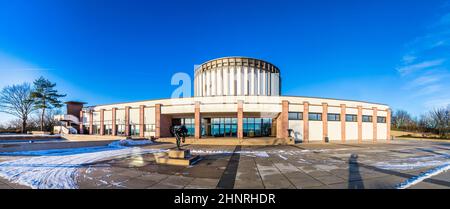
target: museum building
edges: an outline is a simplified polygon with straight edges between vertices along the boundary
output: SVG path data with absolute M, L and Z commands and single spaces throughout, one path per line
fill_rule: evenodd
M 272 138 L 292 138 L 300 142 L 328 142 L 332 141 L 347 142 L 351 141 L 362 142 L 375 142 L 389 140 L 391 112 L 388 105 L 375 103 L 349 100 L 281 95 L 281 84 L 280 69 L 271 63 L 258 59 L 243 57 L 225 57 L 208 61 L 200 65 L 195 69 L 194 90 L 194 96 L 187 98 L 173 98 L 90 106 L 84 106 L 84 102 L 67 102 L 67 114 L 62 118 L 71 118 L 71 124 L 80 134 L 162 138 L 173 137 L 169 128 L 180 125 L 185 125 L 188 129 L 188 133 L 193 139 L 230 138 L 246 139 L 255 138 L 267 139 Z

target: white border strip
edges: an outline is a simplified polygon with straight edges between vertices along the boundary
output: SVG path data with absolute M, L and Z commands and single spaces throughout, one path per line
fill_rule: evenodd
M 416 184 L 421 182 L 427 179 L 445 172 L 450 169 L 450 164 L 445 164 L 432 169 L 431 169 L 421 173 L 417 176 L 415 176 L 406 180 L 403 182 L 395 186 L 396 189 L 405 189 Z

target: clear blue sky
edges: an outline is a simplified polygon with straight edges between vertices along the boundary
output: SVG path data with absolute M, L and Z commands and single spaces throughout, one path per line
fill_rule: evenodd
M 171 76 L 177 72 L 186 72 L 192 75 L 194 65 L 215 58 L 225 56 L 246 56 L 264 59 L 277 65 L 281 70 L 283 81 L 282 94 L 287 95 L 312 96 L 370 101 L 389 104 L 395 109 L 404 109 L 418 115 L 433 107 L 450 104 L 450 1 L 377 0 L 274 1 L 162 0 L 143 1 L 133 0 L 13 0 L 0 0 L 0 87 L 14 83 L 29 82 L 42 75 L 56 82 L 60 91 L 68 94 L 67 100 L 79 100 L 87 102 L 91 105 L 158 98 L 168 98 L 175 87 L 170 84 Z M 6 115 L 0 115 L 5 121 Z

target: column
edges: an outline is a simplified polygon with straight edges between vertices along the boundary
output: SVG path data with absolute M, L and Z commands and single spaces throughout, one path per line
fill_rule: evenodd
M 92 109 L 89 113 L 89 134 L 92 135 L 93 133 L 93 111 Z
M 323 128 L 322 126 L 323 132 L 323 142 L 326 142 L 326 137 L 328 137 L 328 116 L 327 118 L 328 114 L 328 104 L 326 103 L 322 103 L 322 120 Z
M 260 95 L 266 95 L 266 71 L 264 70 L 262 70 L 262 74 L 261 79 L 262 79 L 261 84 L 261 90 L 262 90 Z
M 244 82 L 243 83 L 244 87 L 244 91 L 243 95 L 247 95 L 245 96 L 249 95 L 249 85 L 247 84 L 249 84 L 248 80 L 249 82 L 248 73 L 248 67 L 243 67 Z
M 104 131 L 104 111 L 106 110 L 102 109 L 100 111 L 100 135 L 104 135 L 105 134 Z
M 116 118 L 116 114 L 117 108 L 112 108 L 112 135 L 115 136 L 117 135 Z
M 373 114 L 372 118 L 373 130 L 373 142 L 376 143 L 377 141 L 377 137 L 378 139 L 377 134 L 377 107 L 373 107 Z
M 389 144 L 391 137 L 391 132 L 390 134 L 391 130 L 391 109 L 387 109 L 386 126 L 387 124 L 387 141 Z
M 128 106 L 126 107 L 125 108 L 125 134 L 126 136 L 130 136 L 131 132 L 130 134 L 130 107 Z
M 282 111 L 279 116 L 277 120 L 277 138 L 285 138 L 289 136 L 288 134 L 288 130 L 287 130 L 289 126 L 288 119 L 289 105 L 289 101 L 285 100 L 283 100 L 282 103 Z
M 211 71 L 211 95 L 217 95 L 216 85 L 217 85 L 216 79 L 217 77 L 216 71 L 218 70 L 215 69 Z
M 237 116 L 237 134 L 238 139 L 243 139 L 244 136 L 243 131 L 243 101 L 241 100 L 238 101 Z
M 271 71 L 269 71 L 267 77 L 268 75 L 268 95 L 271 96 L 272 94 L 272 75 Z
M 160 138 L 161 136 L 161 104 L 155 104 L 155 138 Z
M 139 123 L 140 137 L 144 138 L 145 136 L 145 110 L 144 112 L 145 108 L 145 105 L 140 105 L 140 118 Z
M 340 105 L 341 109 L 341 114 L 340 118 L 341 124 L 341 139 L 342 143 L 345 143 L 346 139 L 346 105 L 344 104 L 342 104 Z
M 223 95 L 223 86 L 222 84 L 223 80 L 223 76 L 222 71 L 223 73 L 222 67 L 217 69 L 217 95 L 219 96 Z
M 206 72 L 203 71 L 203 68 L 201 72 L 202 82 L 202 88 L 201 86 L 202 90 L 202 96 L 206 96 Z
M 307 143 L 308 141 L 309 143 L 309 103 L 307 102 L 303 102 L 304 109 L 303 112 L 303 141 Z
M 256 87 L 256 92 L 258 92 L 254 95 L 260 95 L 261 89 L 261 74 L 260 70 L 255 68 L 257 74 L 256 75 L 256 83 L 255 81 Z
M 84 114 L 82 110 L 80 112 L 79 128 L 79 132 L 80 134 L 84 134 L 84 124 L 83 126 L 84 118 Z
M 210 96 L 211 94 L 211 70 L 208 70 L 205 72 L 206 76 L 206 96 Z
M 362 141 L 362 106 L 358 106 L 357 108 L 358 108 L 357 120 L 358 132 L 358 143 L 361 143 Z
M 230 67 L 229 70 L 230 70 L 229 75 L 230 77 L 228 82 L 231 84 L 229 84 L 230 86 L 229 91 L 229 95 L 233 95 L 233 96 L 237 95 L 235 93 L 235 85 L 234 85 L 236 77 L 235 79 L 235 71 L 234 67 Z
M 228 67 L 224 67 L 223 70 L 223 95 L 229 95 L 229 71 Z
M 200 139 L 201 137 L 201 125 L 200 108 L 200 102 L 196 101 L 198 102 L 195 102 L 195 111 L 194 116 L 195 132 L 195 139 Z
M 237 80 L 236 84 L 237 92 L 236 90 L 237 94 L 235 95 L 239 96 L 242 95 L 242 67 L 236 67 L 236 76 L 237 76 L 236 80 Z
M 248 95 L 255 95 L 255 75 L 254 68 L 251 68 L 249 74 L 250 72 L 250 84 L 249 89 L 250 87 L 250 94 Z

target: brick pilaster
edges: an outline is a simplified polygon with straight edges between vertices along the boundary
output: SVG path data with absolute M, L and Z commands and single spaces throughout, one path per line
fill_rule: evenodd
M 303 141 L 307 143 L 308 141 L 309 143 L 309 103 L 307 102 L 303 102 L 303 108 L 304 106 L 303 115 Z
M 378 139 L 377 134 L 377 107 L 373 107 L 373 114 L 372 118 L 373 130 L 373 142 L 376 143 L 377 141 L 377 137 Z
M 328 135 L 328 104 L 326 103 L 322 103 L 322 126 L 323 136 L 322 138 L 323 142 L 327 142 L 325 140 Z
M 116 114 L 117 108 L 112 108 L 112 136 L 116 136 L 117 135 L 116 120 Z
M 346 105 L 344 104 L 342 104 L 340 105 L 341 109 L 341 114 L 340 118 L 341 122 L 341 139 L 342 143 L 345 143 L 346 139 Z
M 84 134 L 84 123 L 83 125 L 84 119 L 84 113 L 81 109 L 80 113 L 79 128 L 79 132 L 80 134 Z
M 358 143 L 361 143 L 362 141 L 362 106 L 358 106 L 357 108 L 358 108 L 357 120 L 358 132 Z
M 126 136 L 130 136 L 131 135 L 130 130 L 130 108 L 131 107 L 127 106 L 125 108 L 125 134 Z
M 201 137 L 201 123 L 200 106 L 200 102 L 195 102 L 195 111 L 194 115 L 195 131 L 195 139 L 200 139 Z
M 93 111 L 90 111 L 89 114 L 89 134 L 92 135 L 93 133 Z
M 104 135 L 105 134 L 104 129 L 104 111 L 106 110 L 102 109 L 100 111 L 100 135 Z
M 386 125 L 387 127 L 387 142 L 390 142 L 391 138 L 391 109 L 387 109 Z
M 140 116 L 139 123 L 140 137 L 145 137 L 145 107 L 146 106 L 142 105 L 140 107 Z
M 155 136 L 156 138 L 160 138 L 161 136 L 161 104 L 156 104 L 155 107 Z
M 238 139 L 243 139 L 244 136 L 243 131 L 243 101 L 241 100 L 238 101 L 237 114 L 237 126 L 238 130 L 237 131 L 237 135 Z

